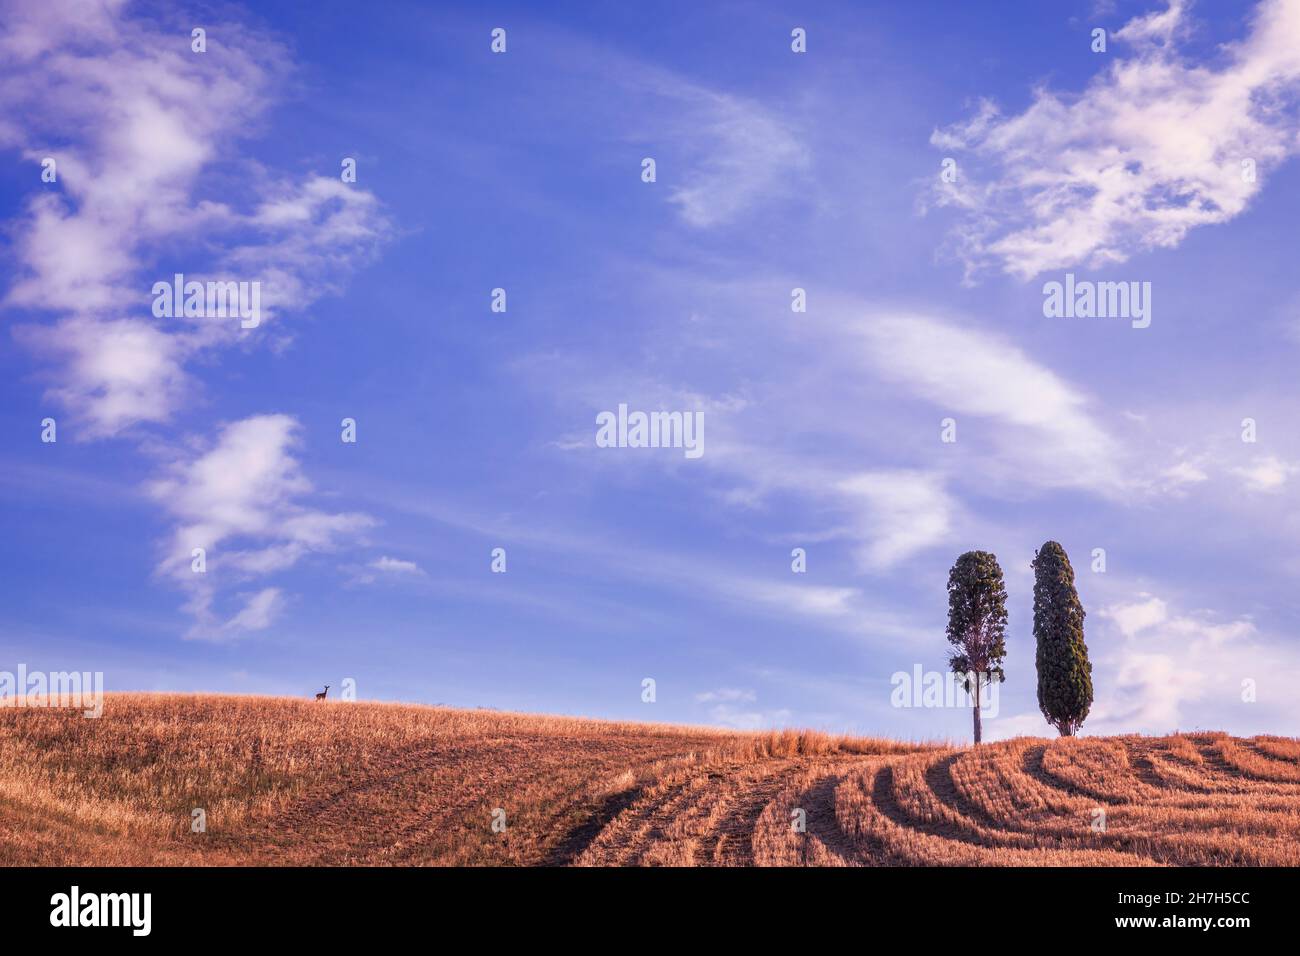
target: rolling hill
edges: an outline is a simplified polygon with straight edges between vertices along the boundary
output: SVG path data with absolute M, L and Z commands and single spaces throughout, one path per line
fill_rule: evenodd
M 56 708 L 0 708 L 0 865 L 1022 865 L 1300 865 L 1300 742 L 1290 738 L 1238 739 L 1215 733 L 1047 740 L 1020 738 L 975 749 L 799 732 L 754 733 L 402 705 L 209 695 L 112 694 L 98 720 Z

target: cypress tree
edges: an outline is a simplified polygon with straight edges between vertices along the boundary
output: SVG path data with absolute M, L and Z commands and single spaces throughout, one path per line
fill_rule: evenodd
M 963 678 L 966 691 L 973 699 L 973 731 L 975 744 L 981 743 L 981 690 L 994 680 L 1003 681 L 1002 659 L 1005 655 L 1006 595 L 1002 572 L 995 556 L 989 552 L 971 551 L 961 555 L 951 569 L 948 586 L 949 602 L 948 640 L 958 651 L 948 659 L 952 671 Z
M 1056 541 L 1047 541 L 1036 553 L 1032 564 L 1035 574 L 1034 599 L 1034 626 L 1039 707 L 1045 718 L 1064 736 L 1074 736 L 1088 714 L 1093 698 L 1091 668 L 1084 639 L 1084 610 L 1077 594 L 1073 569 L 1064 548 Z

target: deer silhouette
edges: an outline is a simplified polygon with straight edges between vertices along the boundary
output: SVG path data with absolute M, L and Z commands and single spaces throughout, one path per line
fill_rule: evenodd
M 325 685 L 325 689 L 321 692 L 315 695 L 315 700 L 320 701 L 325 700 L 329 689 L 329 685 Z

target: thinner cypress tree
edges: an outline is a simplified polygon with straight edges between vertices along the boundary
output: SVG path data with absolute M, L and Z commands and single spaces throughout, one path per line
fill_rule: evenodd
M 1064 736 L 1074 736 L 1088 714 L 1093 698 L 1090 663 L 1088 659 L 1083 626 L 1085 613 L 1075 588 L 1073 570 L 1065 550 L 1056 541 L 1047 541 L 1036 553 L 1032 564 L 1035 574 L 1034 599 L 1034 626 L 1039 707 L 1045 718 Z
M 949 615 L 947 638 L 957 651 L 948 659 L 952 671 L 963 678 L 966 691 L 973 699 L 973 731 L 975 744 L 981 743 L 981 691 L 993 681 L 1005 679 L 1001 663 L 1005 655 L 1006 595 L 1001 569 L 994 554 L 972 550 L 961 555 L 951 569 L 948 585 Z

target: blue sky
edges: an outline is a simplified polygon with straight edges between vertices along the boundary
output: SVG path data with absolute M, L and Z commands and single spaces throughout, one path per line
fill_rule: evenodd
M 1295 733 L 1300 457 L 1294 421 L 1300 287 L 1293 261 L 1300 143 L 1300 3 L 1081 3 L 812 5 L 406 4 L 164 8 L 132 3 L 7 2 L 0 26 L 0 215 L 3 219 L 0 494 L 4 518 L 0 668 L 104 670 L 106 688 L 304 694 L 353 678 L 360 697 L 747 727 L 793 725 L 921 738 L 966 736 L 968 711 L 891 707 L 894 672 L 945 668 L 946 571 L 965 549 L 996 552 L 1011 596 L 1006 682 L 987 736 L 1050 732 L 1036 709 L 1029 562 L 1043 540 L 1058 539 L 1074 559 L 1097 695 L 1085 732 L 1167 732 L 1178 728 Z M 155 317 L 151 287 L 175 275 L 260 282 L 262 322 Z M 1043 316 L 1043 283 L 1077 279 L 1151 283 L 1152 322 Z M 596 447 L 596 415 L 619 407 L 704 414 L 705 450 Z M 492 549 L 506 549 L 507 573 L 491 572 Z M 791 51 L 793 28 L 807 30 L 807 53 Z M 56 419 L 57 442 L 41 442 L 42 419 Z M 794 547 L 806 549 L 807 573 L 791 572 Z M 356 443 L 340 440 L 342 419 L 357 421 Z M 806 290 L 807 312 L 791 311 L 793 288 Z M 492 289 L 506 289 L 506 312 L 491 311 Z

